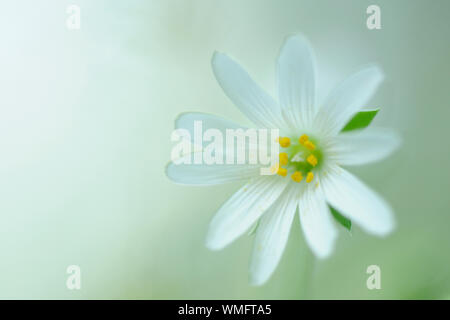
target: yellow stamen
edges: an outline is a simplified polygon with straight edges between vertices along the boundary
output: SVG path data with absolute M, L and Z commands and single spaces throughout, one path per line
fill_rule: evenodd
M 318 162 L 317 158 L 312 154 L 310 154 L 307 158 L 307 162 L 311 164 L 312 166 L 316 166 Z
M 291 176 L 292 180 L 298 183 L 299 182 L 303 179 L 302 173 L 298 171 L 294 172 Z
M 290 138 L 286 137 L 281 137 L 279 138 L 279 142 L 281 146 L 281 147 L 286 148 L 290 146 Z
M 287 153 L 283 152 L 279 154 L 279 160 L 281 165 L 287 165 L 289 160 L 288 157 Z
M 310 141 L 309 140 L 305 142 L 304 145 L 306 148 L 312 151 L 315 150 L 316 146 Z
M 285 168 L 279 168 L 277 172 L 278 175 L 285 177 L 287 176 L 287 169 Z
M 306 182 L 309 183 L 313 180 L 314 176 L 315 175 L 311 172 L 308 172 L 306 179 Z
M 303 145 L 306 141 L 308 141 L 309 138 L 308 137 L 306 134 L 302 134 L 304 135 L 300 136 L 299 141 L 299 143 Z

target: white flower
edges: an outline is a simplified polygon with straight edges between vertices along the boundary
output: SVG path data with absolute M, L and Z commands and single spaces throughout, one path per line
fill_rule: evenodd
M 255 83 L 240 65 L 223 53 L 215 53 L 212 60 L 212 66 L 216 77 L 223 90 L 234 103 L 257 127 L 280 129 L 280 144 L 283 148 L 280 157 L 280 167 L 277 175 L 261 176 L 255 166 L 245 165 L 224 166 L 220 165 L 182 165 L 168 164 L 167 177 L 178 183 L 197 185 L 210 185 L 243 179 L 249 179 L 248 183 L 233 195 L 219 210 L 211 221 L 206 241 L 207 247 L 214 250 L 221 249 L 243 234 L 259 220 L 250 265 L 250 280 L 252 284 L 259 285 L 264 283 L 274 271 L 284 250 L 295 214 L 298 208 L 301 228 L 309 246 L 318 258 L 325 258 L 332 253 L 338 232 L 329 205 L 366 231 L 374 235 L 385 236 L 394 229 L 393 211 L 382 198 L 341 166 L 366 164 L 387 157 L 400 143 L 399 137 L 391 130 L 370 127 L 365 129 L 346 132 L 340 132 L 348 122 L 368 101 L 384 78 L 382 72 L 377 66 L 367 67 L 349 77 L 336 88 L 319 108 L 316 99 L 316 72 L 313 53 L 306 39 L 300 36 L 294 36 L 287 39 L 281 51 L 277 65 L 279 102 L 275 101 Z M 189 113 L 179 116 L 175 127 L 192 129 L 192 120 L 202 120 L 205 125 L 221 130 L 242 127 L 232 122 L 212 115 L 197 113 Z

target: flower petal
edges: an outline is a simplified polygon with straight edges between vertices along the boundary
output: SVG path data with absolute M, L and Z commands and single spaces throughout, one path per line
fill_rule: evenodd
M 329 166 L 326 177 L 320 180 L 321 185 L 328 203 L 365 230 L 370 233 L 375 235 L 384 236 L 393 231 L 395 224 L 393 213 L 390 207 L 381 197 L 353 175 L 347 171 L 336 166 Z
M 384 77 L 382 70 L 376 66 L 370 66 L 352 75 L 337 87 L 327 98 L 323 106 L 319 111 L 316 118 L 316 126 L 319 126 L 324 134 L 337 134 L 346 124 L 356 112 L 363 108 L 375 92 Z
M 319 258 L 326 258 L 332 253 L 336 239 L 338 234 L 330 211 L 324 197 L 321 189 L 313 186 L 306 187 L 300 200 L 299 201 L 299 207 L 300 223 L 307 242 L 314 254 Z
M 313 52 L 309 43 L 303 36 L 297 35 L 288 38 L 282 48 L 278 60 L 278 90 L 280 103 L 285 120 L 295 128 L 308 128 L 311 124 L 316 113 L 315 94 L 315 61 Z
M 394 131 L 389 129 L 372 127 L 362 130 L 357 130 L 339 134 L 334 140 L 333 145 L 328 152 L 330 153 L 330 158 L 332 159 L 341 165 L 360 165 L 378 161 L 387 157 L 399 147 L 401 142 L 400 136 Z
M 203 185 L 203 186 L 220 184 L 235 181 L 247 179 L 259 175 L 259 170 L 261 166 L 258 164 L 252 165 L 248 163 L 247 154 L 252 150 L 249 144 L 245 143 L 241 152 L 245 152 L 247 162 L 244 164 L 237 164 L 237 157 L 239 153 L 238 146 L 231 148 L 231 146 L 224 146 L 223 155 L 223 159 L 224 163 L 228 158 L 230 150 L 235 164 L 195 164 L 193 160 L 195 155 L 191 152 L 180 157 L 169 163 L 166 168 L 166 175 L 173 181 L 180 184 L 193 185 Z M 175 122 L 176 129 L 182 129 L 187 130 L 187 134 L 181 138 L 187 138 L 192 144 L 189 149 L 196 153 L 202 153 L 206 144 L 210 144 L 210 141 L 204 141 L 201 137 L 198 142 L 195 139 L 195 131 L 194 124 L 197 120 L 201 122 L 200 135 L 210 129 L 214 129 L 220 131 L 225 138 L 227 129 L 248 129 L 234 122 L 211 114 L 199 113 L 194 112 L 180 114 Z M 206 158 L 202 154 L 202 159 Z
M 249 179 L 260 174 L 260 166 L 256 165 L 218 164 L 209 165 L 205 164 L 186 164 L 182 163 L 178 164 L 171 162 L 166 166 L 166 174 L 169 179 L 176 183 L 186 185 L 190 185 L 205 186 L 221 184 L 236 181 Z M 192 157 L 188 155 L 184 157 Z
M 226 134 L 226 129 L 233 129 L 233 130 L 241 128 L 244 129 L 248 129 L 232 121 L 215 115 L 197 112 L 186 112 L 188 113 L 183 113 L 178 116 L 175 121 L 175 129 L 186 129 L 190 134 L 191 142 L 195 144 L 194 138 L 195 134 L 194 129 L 194 125 L 196 121 L 201 122 L 202 133 L 209 129 L 214 129 L 218 130 L 222 133 L 225 138 Z
M 221 249 L 233 241 L 245 232 L 278 198 L 287 185 L 286 180 L 278 177 L 268 176 L 259 177 L 245 185 L 230 198 L 219 210 L 213 218 L 210 224 L 205 246 L 213 250 L 217 250 Z
M 242 67 L 236 62 L 226 55 L 221 53 L 216 52 L 212 59 L 212 67 L 217 80 L 224 91 L 232 101 L 247 117 L 259 127 L 274 128 L 279 128 L 280 126 L 276 119 L 280 119 L 280 112 L 277 103 L 262 89 L 256 84 Z
M 297 206 L 298 189 L 294 186 L 289 186 L 279 198 L 260 219 L 257 230 L 254 243 L 250 265 L 250 282 L 254 285 L 261 285 L 267 281 L 272 274 L 279 262 L 286 245 Z

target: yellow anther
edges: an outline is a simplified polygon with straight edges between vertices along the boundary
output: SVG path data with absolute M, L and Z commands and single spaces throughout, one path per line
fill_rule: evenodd
M 288 157 L 287 153 L 283 152 L 279 154 L 279 157 L 280 165 L 287 165 L 289 160 L 288 161 Z
M 286 137 L 281 137 L 279 138 L 279 142 L 281 146 L 281 147 L 286 148 L 290 146 L 290 138 Z
M 287 170 L 286 168 L 282 168 L 280 167 L 277 172 L 278 175 L 285 177 L 287 176 Z
M 308 141 L 309 138 L 308 137 L 306 134 L 302 134 L 304 135 L 300 136 L 299 141 L 299 143 L 303 145 L 306 141 Z
M 310 154 L 307 158 L 307 162 L 311 164 L 312 166 L 316 166 L 318 162 L 317 158 L 312 154 Z
M 316 147 L 311 141 L 307 140 L 304 144 L 304 146 L 308 149 L 312 151 L 315 150 Z
M 313 180 L 314 176 L 315 175 L 311 172 L 308 172 L 306 179 L 306 182 L 309 183 Z
M 291 176 L 292 180 L 298 183 L 299 182 L 303 179 L 302 173 L 298 171 L 294 172 Z

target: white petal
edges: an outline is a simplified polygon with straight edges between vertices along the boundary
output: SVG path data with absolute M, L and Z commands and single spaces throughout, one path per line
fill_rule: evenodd
M 239 128 L 246 129 L 245 127 L 238 124 L 232 121 L 215 115 L 203 113 L 195 112 L 189 112 L 180 114 L 175 121 L 175 129 L 186 129 L 190 134 L 191 142 L 194 143 L 194 125 L 196 121 L 201 122 L 202 133 L 209 129 L 216 129 L 223 133 L 224 138 L 226 135 L 226 129 L 232 129 L 234 130 Z
M 299 207 L 300 223 L 307 242 L 314 254 L 319 258 L 326 258 L 332 253 L 337 235 L 337 231 L 333 221 L 332 215 L 327 205 L 321 189 L 313 186 L 306 187 L 300 200 L 299 201 Z
M 395 226 L 394 216 L 391 208 L 380 196 L 368 187 L 352 174 L 345 170 L 336 166 L 326 168 L 327 174 L 320 182 L 328 203 L 365 230 L 370 233 L 375 235 L 384 236 L 391 232 Z
M 277 120 L 281 118 L 279 108 L 276 102 L 262 89 L 256 84 L 242 67 L 236 62 L 226 55 L 221 53 L 216 52 L 213 57 L 212 62 L 212 67 L 217 80 L 227 95 L 240 110 L 253 122 L 260 127 L 273 128 L 279 128 L 280 126 Z
M 341 133 L 333 140 L 333 145 L 329 151 L 331 158 L 341 165 L 360 165 L 378 161 L 387 157 L 399 147 L 401 142 L 400 136 L 394 131 L 389 129 L 370 127 L 370 128 Z
M 375 66 L 370 66 L 354 74 L 348 78 L 342 83 L 329 95 L 324 104 L 320 109 L 316 118 L 316 126 L 319 126 L 324 134 L 337 134 L 358 111 L 363 108 L 375 92 L 384 77 L 383 73 L 379 67 Z
M 290 122 L 295 128 L 309 128 L 316 113 L 315 96 L 315 61 L 313 52 L 309 43 L 304 37 L 297 35 L 288 38 L 282 48 L 278 60 L 278 89 L 280 102 L 283 114 L 287 122 Z
M 260 171 L 260 165 L 215 164 L 211 165 L 201 164 L 185 164 L 182 162 L 178 164 L 171 162 L 166 166 L 166 174 L 169 179 L 176 183 L 187 185 L 193 185 L 204 186 L 221 184 L 229 182 L 248 179 L 259 175 Z M 188 155 L 184 157 L 192 157 Z
M 166 168 L 166 175 L 173 181 L 180 184 L 193 185 L 213 185 L 225 183 L 233 181 L 244 180 L 259 175 L 259 171 L 260 165 L 249 165 L 247 160 L 247 164 L 208 164 L 193 164 L 193 153 L 182 156 L 177 163 L 170 162 Z M 227 129 L 236 129 L 241 128 L 245 130 L 246 128 L 234 122 L 214 115 L 194 112 L 195 113 L 183 113 L 176 119 L 175 124 L 176 129 L 183 129 L 188 130 L 190 141 L 200 147 L 192 145 L 191 150 L 195 152 L 202 152 L 202 147 L 212 142 L 210 141 L 195 141 L 194 122 L 201 121 L 201 135 L 209 129 L 215 129 L 220 131 L 225 139 Z M 227 160 L 228 152 L 228 148 L 224 146 L 223 162 Z M 236 162 L 238 150 L 236 145 L 232 153 Z M 247 158 L 250 146 L 246 143 L 244 152 Z M 191 159 L 190 163 L 185 160 Z
M 251 226 L 274 202 L 280 195 L 286 186 L 286 180 L 279 177 L 268 176 L 259 177 L 247 184 L 238 191 L 221 207 L 212 220 L 210 224 L 206 241 L 206 246 L 213 250 L 217 250 L 221 249 L 233 241 L 251 227 Z
M 258 227 L 255 238 L 250 265 L 250 282 L 254 285 L 261 285 L 267 281 L 272 274 L 279 262 L 286 245 L 297 206 L 298 189 L 293 186 L 288 186 L 284 192 L 279 198 L 261 218 Z

